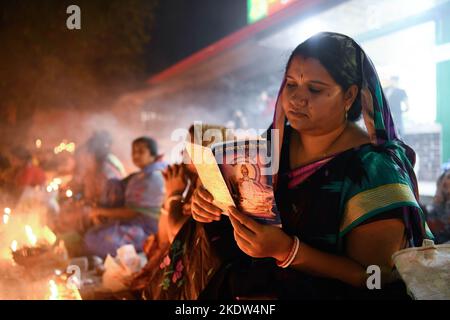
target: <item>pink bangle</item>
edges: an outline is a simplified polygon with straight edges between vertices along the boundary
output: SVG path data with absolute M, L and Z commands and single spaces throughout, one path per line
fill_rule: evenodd
M 299 248 L 300 242 L 298 237 L 296 236 L 294 236 L 294 243 L 290 250 L 289 254 L 284 261 L 281 262 L 277 261 L 277 266 L 283 268 L 287 268 L 294 260 L 297 255 Z

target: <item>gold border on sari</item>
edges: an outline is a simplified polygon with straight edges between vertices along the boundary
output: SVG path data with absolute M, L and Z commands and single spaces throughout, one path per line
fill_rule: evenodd
M 352 197 L 347 203 L 341 224 L 340 231 L 341 233 L 353 223 L 357 220 L 369 214 L 384 208 L 391 207 L 396 204 L 403 204 L 408 203 L 417 206 L 417 201 L 410 187 L 405 184 L 395 183 L 385 185 L 361 192 Z

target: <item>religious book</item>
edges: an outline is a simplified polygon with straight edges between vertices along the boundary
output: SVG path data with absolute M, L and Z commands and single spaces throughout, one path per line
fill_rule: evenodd
M 214 204 L 221 209 L 227 216 L 227 207 L 234 206 L 241 212 L 250 216 L 261 223 L 281 226 L 280 214 L 276 206 L 272 183 L 272 170 L 267 141 L 262 139 L 255 139 L 251 140 L 234 140 L 214 144 L 210 147 L 204 147 L 197 144 L 187 143 L 186 149 L 196 169 L 203 186 L 214 196 Z

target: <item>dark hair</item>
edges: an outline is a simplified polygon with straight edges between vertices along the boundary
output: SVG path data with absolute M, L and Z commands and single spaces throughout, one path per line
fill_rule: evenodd
M 152 156 L 158 156 L 158 147 L 157 142 L 153 139 L 149 137 L 145 136 L 141 137 L 140 137 L 134 140 L 132 144 L 134 145 L 135 144 L 140 143 L 144 144 L 149 151 Z
M 1 154 L 0 155 L 0 170 L 4 170 L 8 169 L 11 165 L 11 164 L 8 158 L 5 156 Z
M 356 85 L 361 89 L 362 76 L 361 71 L 361 62 L 359 46 L 350 38 L 343 35 L 326 33 L 321 33 L 308 39 L 304 42 L 297 46 L 291 54 L 287 63 L 285 72 L 286 72 L 293 58 L 300 56 L 306 58 L 313 58 L 318 60 L 336 82 L 345 92 L 352 85 Z M 360 93 L 360 89 L 354 102 L 348 112 L 348 120 L 353 121 L 357 121 L 361 116 L 362 111 Z
M 11 150 L 11 154 L 18 158 L 19 159 L 27 162 L 32 160 L 32 155 L 30 151 L 29 151 L 25 148 L 21 146 L 16 146 Z
M 103 161 L 111 151 L 112 139 L 111 135 L 108 131 L 103 130 L 99 131 L 95 131 L 92 136 L 88 139 L 87 144 L 87 148 L 89 152 L 95 155 L 97 161 Z

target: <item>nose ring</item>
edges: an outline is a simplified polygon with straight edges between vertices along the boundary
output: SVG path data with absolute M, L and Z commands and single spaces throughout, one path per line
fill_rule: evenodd
M 300 102 L 299 105 L 302 106 L 306 106 L 307 102 L 306 99 L 302 98 L 301 100 L 300 98 Z

